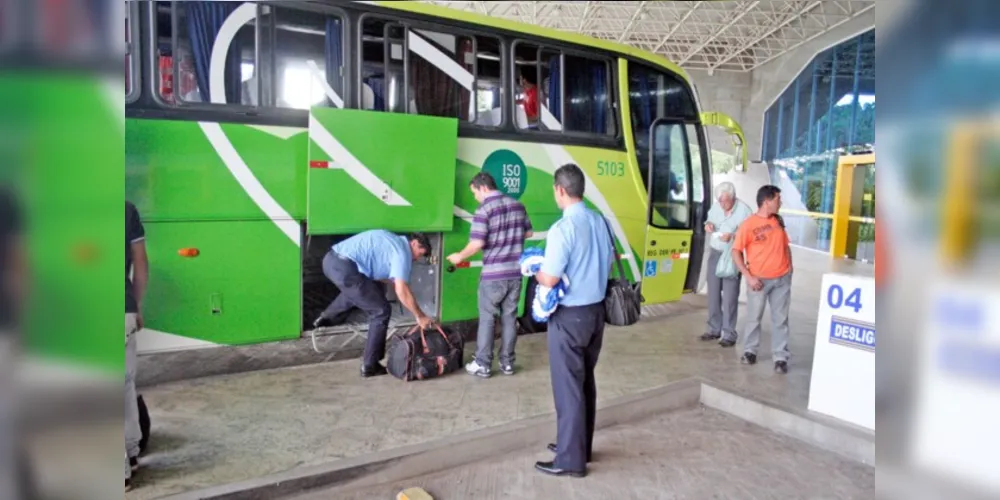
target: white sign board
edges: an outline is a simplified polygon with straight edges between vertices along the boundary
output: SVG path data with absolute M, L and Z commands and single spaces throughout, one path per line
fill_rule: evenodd
M 997 419 L 1000 414 L 1000 293 L 994 283 L 970 282 L 950 277 L 932 282 L 929 305 L 921 309 L 928 315 L 921 350 L 915 419 L 912 435 L 916 465 L 956 478 L 995 494 L 1000 492 L 1000 463 L 997 459 L 997 451 L 1000 447 L 1000 426 Z
M 809 410 L 831 416 L 871 430 L 875 429 L 875 283 L 874 278 L 831 273 L 824 275 L 819 310 L 809 401 Z

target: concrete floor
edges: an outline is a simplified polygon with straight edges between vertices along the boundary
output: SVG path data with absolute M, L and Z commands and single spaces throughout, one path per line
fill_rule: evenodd
M 875 493 L 875 470 L 771 432 L 720 412 L 704 409 L 693 409 L 668 414 L 654 419 L 608 429 L 596 436 L 594 461 L 584 479 L 554 478 L 535 472 L 533 466 L 538 460 L 550 460 L 552 455 L 542 448 L 525 450 L 426 477 L 348 493 L 319 490 L 299 496 L 294 500 L 353 500 L 390 499 L 405 488 L 421 486 L 438 500 L 515 498 L 522 499 L 584 498 L 601 499 L 718 499 L 873 498 Z
M 154 434 L 135 488 L 126 499 L 147 499 L 209 487 L 427 441 L 554 412 L 544 335 L 522 337 L 518 345 L 517 376 L 483 380 L 459 374 L 432 381 L 406 384 L 388 377 L 361 381 L 356 360 L 182 381 L 142 390 L 152 413 Z M 830 270 L 871 275 L 871 266 L 841 261 L 831 262 L 826 255 L 796 249 L 793 302 L 791 316 L 793 357 L 787 377 L 774 374 L 765 350 L 759 365 L 749 368 L 738 364 L 740 351 L 696 340 L 704 330 L 705 312 L 689 306 L 684 314 L 646 320 L 630 328 L 608 330 L 597 372 L 599 403 L 697 375 L 773 404 L 793 409 L 806 409 L 821 275 Z M 765 320 L 764 346 L 769 346 L 769 323 Z M 703 298 L 691 297 L 685 303 L 704 303 Z M 470 357 L 475 346 L 467 345 L 465 354 Z M 775 479 L 763 474 L 761 484 Z

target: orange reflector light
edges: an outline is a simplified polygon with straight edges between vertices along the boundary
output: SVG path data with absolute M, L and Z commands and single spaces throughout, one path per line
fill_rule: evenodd
M 455 267 L 462 269 L 466 269 L 471 267 L 471 263 L 469 262 L 463 262 L 459 264 Z
M 200 251 L 195 248 L 183 248 L 178 251 L 178 254 L 182 257 L 191 258 L 200 256 Z

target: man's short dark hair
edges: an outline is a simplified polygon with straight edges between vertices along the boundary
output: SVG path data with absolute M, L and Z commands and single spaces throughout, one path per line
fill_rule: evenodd
M 409 234 L 409 240 L 417 242 L 420 247 L 424 250 L 426 255 L 430 255 L 432 252 L 432 247 L 428 236 L 425 233 L 417 232 Z
M 781 189 L 775 186 L 771 185 L 766 185 L 761 187 L 758 191 L 757 196 L 757 201 L 758 207 L 762 207 L 765 202 L 770 201 L 774 199 L 781 193 Z
M 586 181 L 583 171 L 576 164 L 567 164 L 557 169 L 554 175 L 554 184 L 563 188 L 570 197 L 582 199 L 584 194 Z
M 490 190 L 497 190 L 498 188 L 495 179 L 488 172 L 480 172 L 473 177 L 469 185 L 476 189 L 486 188 Z

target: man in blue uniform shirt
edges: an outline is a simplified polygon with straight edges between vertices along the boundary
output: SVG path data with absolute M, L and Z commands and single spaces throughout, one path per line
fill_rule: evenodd
M 314 323 L 317 328 L 342 323 L 353 308 L 357 308 L 365 312 L 369 319 L 369 331 L 360 375 L 366 378 L 385 374 L 386 370 L 380 362 L 385 355 L 386 337 L 391 311 L 384 288 L 379 282 L 391 280 L 399 300 L 412 314 L 421 327 L 428 328 L 433 321 L 421 310 L 408 284 L 413 262 L 431 253 L 431 246 L 427 236 L 419 232 L 406 237 L 382 230 L 372 230 L 354 236 L 334 246 L 323 260 L 323 272 L 338 288 L 340 293 Z
M 544 473 L 560 476 L 584 477 L 591 456 L 596 414 L 596 392 L 595 369 L 602 346 L 605 321 L 604 299 L 614 254 L 608 227 L 602 216 L 586 208 L 583 199 L 586 181 L 582 169 L 571 164 L 559 168 L 554 175 L 554 190 L 556 203 L 563 211 L 563 218 L 554 224 L 548 233 L 544 262 L 535 279 L 543 286 L 555 287 L 565 275 L 569 283 L 567 292 L 549 320 L 548 341 L 552 384 L 557 415 L 557 443 L 548 446 L 556 455 L 553 462 L 538 462 L 535 468 Z

